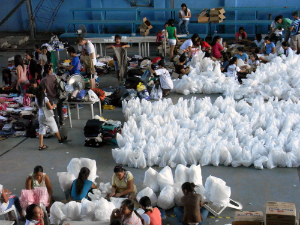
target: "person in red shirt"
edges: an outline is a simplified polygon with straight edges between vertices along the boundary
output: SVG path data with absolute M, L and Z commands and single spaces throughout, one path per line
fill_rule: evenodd
M 245 43 L 243 42 L 247 41 L 247 34 L 242 26 L 241 28 L 240 26 L 239 30 L 235 35 L 235 42 L 238 43 Z
M 107 49 L 114 48 L 112 49 L 121 47 L 124 48 L 129 48 L 130 46 L 129 44 L 121 42 L 121 36 L 119 35 L 115 35 L 115 43 L 107 47 Z M 114 54 L 113 58 L 116 74 L 117 80 L 118 78 L 119 85 L 121 81 L 120 80 L 119 67 L 117 58 L 115 54 Z
M 221 52 L 223 51 L 223 46 L 220 44 L 221 38 L 220 36 L 216 36 L 213 38 L 212 47 L 212 56 L 216 58 L 216 59 L 220 59 L 222 56 Z M 223 43 L 224 47 L 226 44 L 224 41 Z
M 197 46 L 202 48 L 201 49 L 204 53 L 205 51 L 205 57 L 210 57 L 212 56 L 211 49 L 212 49 L 210 45 L 205 41 L 201 38 L 200 37 L 197 41 Z
M 161 214 L 158 208 L 156 207 L 152 207 L 150 198 L 147 196 L 145 196 L 140 199 L 139 203 L 141 207 L 149 217 L 150 219 L 150 225 L 162 225 L 162 221 Z

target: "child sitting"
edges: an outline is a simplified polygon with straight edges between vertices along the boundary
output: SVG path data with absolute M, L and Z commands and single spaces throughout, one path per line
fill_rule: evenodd
M 260 62 L 258 57 L 257 54 L 253 53 L 250 55 L 250 58 L 247 63 L 248 64 L 251 66 L 255 66 L 256 67 L 260 65 Z
M 238 47 L 237 50 L 238 53 L 234 56 L 237 57 L 239 59 L 241 59 L 245 62 L 247 62 L 249 57 L 248 56 L 245 52 L 244 54 L 244 48 L 242 47 Z
M 182 76 L 188 74 L 190 71 L 190 67 L 185 68 L 184 65 L 186 62 L 186 56 L 183 54 L 182 54 L 179 59 L 179 61 L 177 65 L 175 67 L 175 72 L 179 75 L 178 78 L 181 79 L 182 79 Z
M 221 72 L 225 73 L 225 71 L 226 73 L 229 65 L 229 62 L 231 54 L 228 52 L 223 52 L 222 57 L 223 55 L 223 62 L 221 68 Z
M 256 34 L 255 37 L 255 41 L 254 39 L 253 43 L 250 44 L 251 48 L 251 51 L 259 51 L 256 53 L 260 53 L 261 50 L 262 52 L 264 45 L 264 39 L 263 39 L 261 34 Z
M 246 78 L 244 77 L 238 77 L 238 72 L 239 72 L 243 73 L 247 71 L 243 68 L 237 67 L 238 62 L 238 58 L 237 57 L 233 57 L 229 62 L 229 64 L 226 75 L 228 76 L 226 77 L 234 77 L 232 78 L 237 79 L 237 77 L 240 82 L 241 82 L 241 78 Z
M 162 225 L 162 221 L 161 214 L 158 208 L 156 207 L 153 208 L 151 205 L 151 201 L 149 197 L 147 196 L 145 196 L 140 199 L 139 203 L 141 207 L 145 212 L 145 214 L 149 216 L 150 220 L 150 224 L 148 225 Z M 142 215 L 141 215 L 142 217 L 144 216 Z
M 294 53 L 290 46 L 288 42 L 284 42 L 282 43 L 282 47 L 284 50 L 284 55 L 287 57 L 292 55 L 293 57 Z

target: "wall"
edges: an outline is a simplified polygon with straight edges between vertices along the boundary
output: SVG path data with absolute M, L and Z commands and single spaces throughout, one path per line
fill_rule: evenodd
M 72 19 L 70 8 L 81 8 L 88 7 L 99 8 L 103 7 L 108 8 L 131 8 L 130 4 L 130 0 L 83 0 L 79 1 L 69 0 L 65 0 L 57 14 L 56 19 L 54 22 L 52 31 L 57 32 L 64 32 L 65 27 L 63 22 Z M 256 0 L 222 0 L 206 1 L 184 0 L 174 0 L 174 7 L 179 8 L 184 1 L 190 9 L 197 8 L 212 8 L 220 6 L 231 7 L 244 7 L 289 6 L 295 6 L 295 0 L 270 0 L 266 1 Z M 26 5 L 24 4 L 4 25 L 0 27 L 0 31 L 10 31 L 17 32 L 26 30 L 28 23 Z M 112 20 L 135 20 L 135 13 L 126 11 L 121 11 L 117 12 L 107 12 L 107 19 Z M 170 17 L 170 13 L 160 12 L 148 12 L 141 15 L 142 17 L 146 17 L 151 21 L 167 21 Z M 88 13 L 84 12 L 76 14 L 76 19 L 86 20 L 93 19 L 103 19 L 103 13 L 98 12 Z M 0 0 L 1 2 L 5 1 L 5 4 L 1 4 L 1 9 L 5 14 L 1 13 L 0 20 L 20 1 L 18 0 Z M 109 33 L 121 33 L 130 32 L 131 28 L 128 26 L 106 26 L 102 28 Z M 229 13 L 225 15 L 229 19 L 248 19 L 253 18 L 253 13 L 237 13 L 237 15 Z M 170 0 L 151 0 L 151 4 L 156 8 L 166 8 L 170 7 Z M 96 26 L 87 26 L 88 32 L 96 32 Z M 260 19 L 268 19 L 268 13 L 264 13 L 259 16 Z M 234 28 L 232 26 L 227 28 L 222 29 L 226 32 L 233 32 Z M 147 4 L 148 0 L 137 0 L 137 4 Z M 162 27 L 155 25 L 151 32 L 154 33 Z M 195 21 L 197 12 L 192 10 L 192 21 Z M 191 27 L 190 33 L 197 32 L 195 25 Z M 32 0 L 34 9 L 40 0 Z M 37 26 L 37 31 L 41 30 L 42 27 Z M 176 17 L 178 17 L 178 13 L 176 13 Z M 285 16 L 289 16 L 288 12 Z

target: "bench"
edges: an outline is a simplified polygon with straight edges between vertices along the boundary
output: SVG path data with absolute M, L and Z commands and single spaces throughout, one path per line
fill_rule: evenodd
M 75 12 L 104 12 L 103 20 L 107 19 L 106 18 L 106 12 L 109 11 L 118 12 L 118 11 L 135 12 L 136 15 L 136 8 L 73 8 L 69 10 L 72 12 L 73 20 L 75 20 Z M 136 19 L 137 21 L 137 16 Z

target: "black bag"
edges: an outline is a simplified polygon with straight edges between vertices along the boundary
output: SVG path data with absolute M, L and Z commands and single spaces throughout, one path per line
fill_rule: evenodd
M 142 76 L 143 75 L 143 71 L 140 69 L 131 69 L 127 71 L 127 76 L 129 77 Z
M 102 126 L 104 122 L 100 121 L 96 119 L 91 119 L 93 120 L 88 120 L 85 127 L 84 128 L 84 135 L 87 137 L 94 137 L 100 135 L 98 134 L 102 132 Z
M 108 97 L 110 100 L 110 104 L 116 106 L 122 106 L 122 103 L 120 101 L 123 96 L 127 91 L 127 89 L 123 86 L 118 86 L 113 93 L 113 94 Z
M 143 82 L 140 78 L 136 77 L 130 77 L 126 79 L 125 83 L 125 87 L 128 89 L 136 89 L 138 84 L 141 82 L 142 84 Z
M 29 126 L 27 131 L 26 133 L 26 137 L 35 138 L 36 138 L 36 129 L 40 128 L 39 127 L 39 123 L 37 119 L 34 119 L 32 123 L 27 126 Z

